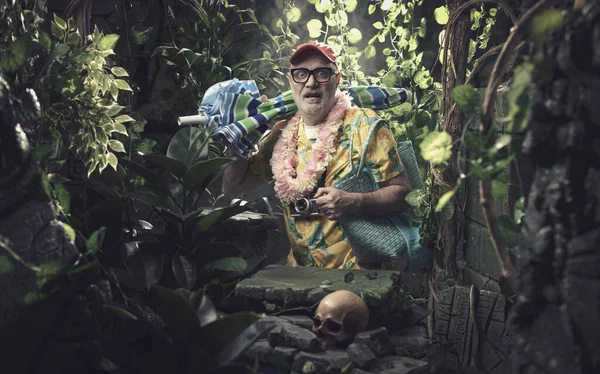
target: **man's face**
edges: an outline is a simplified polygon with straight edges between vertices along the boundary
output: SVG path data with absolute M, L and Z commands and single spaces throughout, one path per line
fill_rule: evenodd
M 304 83 L 296 83 L 289 72 L 288 77 L 294 100 L 298 107 L 298 111 L 304 116 L 310 116 L 321 120 L 325 118 L 335 103 L 335 95 L 337 87 L 336 76 L 332 74 L 330 80 L 324 83 L 317 82 L 313 74 L 310 75 L 308 80 Z M 332 68 L 335 74 L 335 65 L 329 61 L 323 56 L 316 52 L 307 52 L 297 58 L 291 66 L 292 69 L 299 68 L 304 68 L 309 70 L 313 70 L 317 68 Z

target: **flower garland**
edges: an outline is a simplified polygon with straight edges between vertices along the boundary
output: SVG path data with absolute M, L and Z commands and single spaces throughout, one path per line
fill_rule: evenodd
M 339 130 L 343 122 L 343 118 L 351 103 L 351 98 L 338 90 L 336 94 L 336 102 L 329 114 L 321 124 L 317 138 L 312 147 L 310 159 L 304 169 L 296 175 L 296 167 L 298 163 L 297 149 L 298 131 L 300 120 L 300 113 L 298 113 L 283 127 L 281 135 L 273 149 L 273 156 L 270 162 L 275 183 L 274 189 L 278 198 L 285 202 L 290 202 L 305 197 L 314 189 L 330 161 L 332 156 L 336 149 Z

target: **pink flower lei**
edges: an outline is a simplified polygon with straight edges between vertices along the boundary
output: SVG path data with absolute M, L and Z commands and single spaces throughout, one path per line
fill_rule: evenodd
M 343 118 L 351 103 L 351 98 L 338 90 L 335 96 L 337 100 L 330 113 L 321 124 L 317 138 L 312 147 L 310 159 L 304 169 L 296 176 L 298 131 L 300 119 L 299 112 L 284 126 L 280 137 L 274 147 L 273 156 L 270 162 L 275 182 L 274 189 L 278 198 L 285 202 L 290 202 L 306 196 L 315 188 L 336 149 L 339 130 L 343 122 Z

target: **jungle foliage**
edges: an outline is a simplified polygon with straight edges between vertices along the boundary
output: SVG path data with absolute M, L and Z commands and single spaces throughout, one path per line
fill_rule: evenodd
M 210 129 L 174 126 L 176 116 L 196 113 L 203 94 L 213 84 L 232 78 L 256 80 L 261 92 L 271 97 L 287 90 L 287 60 L 296 44 L 309 38 L 327 42 L 340 58 L 345 84 L 405 87 L 413 93 L 412 101 L 380 113 L 390 123 L 397 140 L 413 141 L 427 187 L 411 192 L 406 199 L 419 215 L 423 244 L 442 252 L 436 236 L 440 225 L 463 209 L 448 201 L 462 189 L 466 178 L 473 177 L 493 183 L 493 198 L 502 199 L 508 192 L 507 167 L 515 161 L 510 134 L 525 131 L 529 114 L 527 89 L 544 66 L 536 57 L 521 59 L 510 84 L 508 118 L 497 118 L 492 128 L 475 132 L 480 117 L 481 89 L 468 84 L 455 87 L 451 98 L 463 115 L 460 138 L 440 130 L 445 108 L 440 73 L 443 63 L 444 28 L 453 18 L 444 1 L 427 1 L 273 0 L 268 7 L 255 1 L 191 0 L 120 0 L 111 14 L 94 18 L 95 27 L 90 35 L 81 35 L 74 19 L 48 12 L 46 0 L 22 1 L 0 1 L 0 75 L 24 110 L 17 112 L 37 120 L 25 128 L 43 170 L 42 182 L 47 195 L 53 200 L 74 241 L 97 263 L 119 291 L 118 302 L 107 309 L 127 321 L 147 321 L 161 335 L 167 325 L 177 347 L 188 339 L 189 330 L 210 331 L 227 323 L 217 320 L 205 293 L 216 286 L 227 290 L 261 265 L 262 258 L 243 260 L 240 249 L 230 243 L 215 242 L 213 232 L 226 219 L 250 208 L 237 203 L 218 207 L 209 187 L 230 161 L 223 146 L 210 140 Z M 491 41 L 503 42 L 510 22 L 494 1 L 475 2 L 468 12 L 471 25 L 469 32 L 468 82 L 487 81 L 482 66 Z M 183 348 L 187 359 L 197 362 L 217 357 L 214 368 L 230 363 L 260 332 L 245 330 L 255 317 L 247 315 L 231 321 L 227 343 L 244 330 L 230 354 L 223 353 L 226 344 L 211 346 L 202 341 Z M 498 228 L 507 245 L 514 248 L 525 201 L 519 198 L 514 214 L 499 217 Z M 431 175 L 443 172 L 457 144 L 464 169 L 454 186 L 439 186 Z M 533 25 L 532 42 L 537 43 L 560 22 L 560 12 L 553 10 Z M 116 223 L 100 219 L 108 211 L 116 212 Z M 164 302 L 154 312 L 151 306 L 156 297 Z M 504 134 L 496 130 L 505 122 L 509 123 Z M 445 263 L 436 255 L 436 265 L 443 269 Z M 72 173 L 73 164 L 84 172 Z

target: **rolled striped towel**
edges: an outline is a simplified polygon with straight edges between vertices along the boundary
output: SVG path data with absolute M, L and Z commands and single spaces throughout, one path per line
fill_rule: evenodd
M 229 81 L 221 82 L 211 87 L 206 91 L 199 109 L 199 114 L 206 117 L 206 126 L 215 128 L 210 138 L 224 143 L 239 156 L 245 157 L 254 150 L 257 142 L 271 127 L 275 123 L 274 119 L 282 119 L 292 116 L 297 110 L 291 91 L 287 91 L 265 102 L 260 99 L 260 94 L 255 82 L 251 80 L 241 81 L 234 79 Z M 411 93 L 403 88 L 393 88 L 373 86 L 349 86 L 339 85 L 340 90 L 347 92 L 352 98 L 354 104 L 358 107 L 380 110 L 387 109 L 411 100 Z

